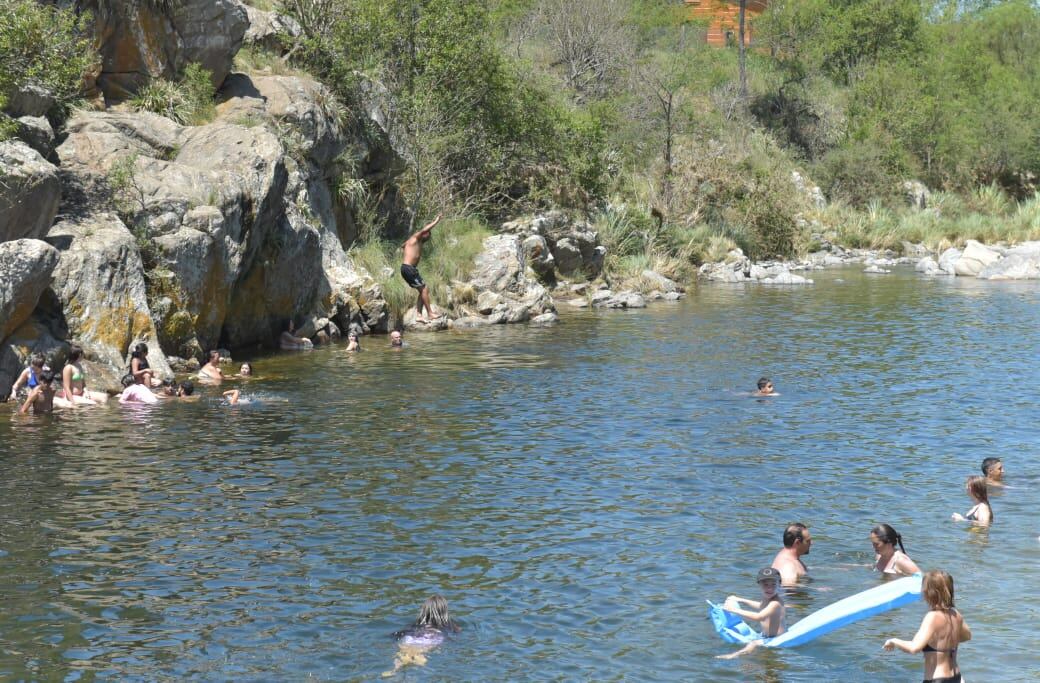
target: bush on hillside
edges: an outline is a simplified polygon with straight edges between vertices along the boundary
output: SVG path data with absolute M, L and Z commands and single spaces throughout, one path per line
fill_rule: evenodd
M 130 101 L 130 106 L 136 111 L 148 111 L 162 115 L 182 125 L 200 125 L 211 120 L 215 113 L 213 89 L 209 71 L 204 69 L 196 62 L 185 67 L 181 80 L 176 82 L 160 79 L 153 80 L 143 88 Z

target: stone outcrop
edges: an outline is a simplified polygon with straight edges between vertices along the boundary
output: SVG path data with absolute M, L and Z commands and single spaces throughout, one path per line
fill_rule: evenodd
M 50 284 L 51 274 L 58 262 L 58 252 L 45 242 L 31 238 L 0 243 L 0 341 L 4 340 L 29 318 L 43 293 Z M 0 384 L 0 391 L 6 390 Z
M 955 274 L 961 276 L 976 276 L 986 267 L 1001 259 L 1001 254 L 974 240 L 968 240 L 962 253 L 952 264 Z
M 607 249 L 599 243 L 598 234 L 588 222 L 571 219 L 564 212 L 554 211 L 531 218 L 519 219 L 501 225 L 501 232 L 520 236 L 525 241 L 534 236 L 541 237 L 553 260 L 552 265 L 556 273 L 565 277 L 580 277 L 593 280 L 602 270 Z M 532 267 L 544 280 L 549 272 L 547 263 L 532 261 Z
M 175 79 L 188 64 L 197 63 L 212 73 L 213 88 L 219 87 L 227 75 L 249 25 L 245 9 L 234 0 L 178 0 L 174 2 L 154 2 L 143 0 L 85 0 L 81 8 L 91 12 L 94 22 L 95 39 L 102 59 L 102 70 L 97 82 L 108 100 L 122 100 L 155 78 Z
M 61 196 L 61 188 L 57 168 L 46 160 L 36 151 L 21 141 L 10 140 L 0 143 L 0 242 L 24 238 L 41 238 L 47 233 L 57 213 Z
M 59 310 L 49 312 L 60 319 L 66 338 L 82 345 L 88 358 L 104 366 L 107 385 L 99 386 L 96 380 L 92 388 L 118 390 L 118 374 L 128 366 L 130 347 L 139 341 L 149 345 L 148 361 L 158 376 L 172 373 L 158 344 L 158 338 L 148 305 L 144 269 L 134 236 L 115 215 L 97 214 L 81 220 L 59 222 L 48 232 L 47 241 L 60 251 L 60 259 L 53 273 L 51 285 Z
M 813 280 L 791 272 L 792 265 L 784 262 L 774 262 L 754 263 L 738 248 L 730 251 L 724 261 L 715 263 L 704 263 L 699 270 L 699 276 L 707 281 L 737 283 L 756 283 L 778 285 L 796 285 L 813 284 Z M 839 258 L 837 262 L 845 262 Z
M 903 182 L 902 188 L 907 205 L 918 210 L 923 210 L 928 208 L 931 194 L 927 186 L 922 182 L 915 180 L 908 180 Z
M 254 45 L 277 54 L 282 55 L 290 51 L 296 42 L 303 37 L 303 31 L 299 24 L 292 18 L 272 11 L 264 11 L 240 2 L 247 16 L 248 26 L 243 42 L 247 45 Z
M 981 279 L 999 280 L 1040 279 L 1040 242 L 1027 242 L 1007 250 L 1002 259 L 993 262 L 984 267 L 976 276 Z

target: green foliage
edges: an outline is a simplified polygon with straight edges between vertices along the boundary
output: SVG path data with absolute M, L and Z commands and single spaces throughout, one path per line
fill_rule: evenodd
M 214 95 L 210 73 L 195 62 L 185 68 L 180 81 L 174 82 L 163 79 L 155 79 L 143 88 L 130 102 L 130 106 L 136 111 L 150 111 L 166 117 L 182 125 L 201 125 L 212 120 L 215 115 Z
M 95 68 L 98 58 L 87 30 L 89 15 L 78 16 L 72 11 L 39 4 L 31 0 L 5 0 L 0 6 L 0 110 L 4 109 L 13 91 L 28 85 L 36 85 L 52 93 L 57 103 L 57 111 L 50 113 L 61 119 L 81 92 L 84 76 Z M 6 125 L 0 119 L 0 139 L 12 133 L 10 122 Z

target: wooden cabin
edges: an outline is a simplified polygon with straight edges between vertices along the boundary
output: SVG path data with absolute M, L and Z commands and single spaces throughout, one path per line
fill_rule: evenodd
M 709 45 L 717 46 L 736 45 L 739 35 L 739 2 L 724 0 L 684 0 L 691 19 L 707 23 L 706 40 Z M 747 0 L 745 23 L 745 44 L 750 46 L 753 42 L 753 19 L 764 12 L 768 4 L 767 0 Z

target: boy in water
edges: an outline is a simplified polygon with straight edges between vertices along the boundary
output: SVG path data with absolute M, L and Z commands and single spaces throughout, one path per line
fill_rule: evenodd
M 778 396 L 779 394 L 775 392 L 773 384 L 770 379 L 766 377 L 761 377 L 757 383 L 757 391 L 751 395 L 761 397 L 766 396 Z
M 407 239 L 403 246 L 404 251 L 403 262 L 400 269 L 401 275 L 408 285 L 418 291 L 416 320 L 422 322 L 437 318 L 440 314 L 435 314 L 430 301 L 429 289 L 423 280 L 417 268 L 422 255 L 422 247 L 431 237 L 432 230 L 441 219 L 441 215 L 437 214 L 436 218 Z M 424 306 L 427 312 L 428 317 L 424 319 L 423 314 Z
M 47 370 L 42 370 L 37 375 L 38 383 L 30 392 L 28 398 L 19 410 L 20 414 L 27 414 L 31 406 L 34 415 L 47 414 L 53 413 L 53 400 L 57 390 L 53 386 L 54 375 L 53 371 Z
M 786 608 L 779 592 L 780 580 L 780 572 L 772 567 L 765 567 L 758 572 L 757 580 L 763 596 L 760 601 L 739 598 L 731 595 L 725 601 L 723 609 L 745 619 L 760 622 L 762 626 L 762 638 L 752 641 L 739 651 L 717 657 L 723 659 L 732 659 L 751 652 L 761 645 L 764 638 L 770 638 L 783 634 L 786 630 L 785 616 Z M 744 604 L 754 609 L 744 609 L 739 606 Z

